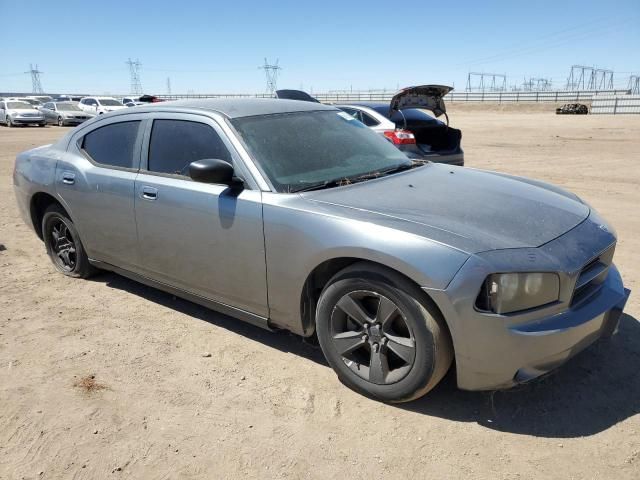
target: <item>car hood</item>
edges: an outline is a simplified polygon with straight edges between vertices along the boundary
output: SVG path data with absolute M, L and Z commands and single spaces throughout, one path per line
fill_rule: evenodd
M 122 109 L 127 108 L 126 106 L 122 105 L 120 106 L 100 106 L 99 109 L 106 111 L 114 111 Z
M 8 109 L 7 108 L 6 113 L 12 115 L 20 115 L 34 117 L 42 116 L 42 112 L 36 109 L 30 110 L 32 109 L 26 110 L 28 109 Z
M 434 164 L 429 164 L 409 171 L 347 186 L 304 193 L 303 197 L 321 207 L 332 206 L 332 213 L 405 231 L 426 237 L 470 253 L 509 248 L 538 247 L 569 231 L 588 217 L 590 209 L 575 196 L 557 187 L 536 181 L 478 170 Z
M 422 85 L 420 86 L 408 87 L 401 90 L 392 97 L 390 104 L 390 112 L 412 108 L 422 108 L 432 111 L 437 118 L 447 111 L 446 109 L 443 97 L 453 89 L 452 87 L 440 85 Z

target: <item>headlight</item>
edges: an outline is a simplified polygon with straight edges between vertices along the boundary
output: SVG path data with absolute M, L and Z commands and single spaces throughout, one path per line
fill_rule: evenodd
M 557 301 L 559 297 L 560 284 L 558 275 L 554 273 L 505 273 L 489 275 L 483 285 L 476 301 L 476 307 L 481 310 L 501 314 L 510 313 L 538 307 Z

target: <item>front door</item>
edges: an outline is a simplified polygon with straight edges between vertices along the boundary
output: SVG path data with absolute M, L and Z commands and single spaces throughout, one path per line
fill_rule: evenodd
M 213 119 L 198 115 L 157 113 L 148 129 L 142 155 L 142 167 L 135 184 L 135 208 L 142 268 L 147 276 L 199 296 L 262 316 L 268 316 L 261 191 L 246 189 L 239 192 L 230 190 L 226 185 L 206 184 L 192 181 L 188 176 L 188 164 L 199 159 L 214 158 L 225 160 L 237 166 L 240 161 L 225 135 Z

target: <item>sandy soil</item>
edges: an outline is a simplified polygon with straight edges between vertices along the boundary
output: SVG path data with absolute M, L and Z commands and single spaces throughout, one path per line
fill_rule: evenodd
M 67 129 L 0 129 L 0 423 L 0 479 L 195 478 L 487 478 L 638 479 L 640 468 L 640 296 L 632 294 L 618 337 L 596 344 L 550 377 L 519 389 L 502 392 L 471 393 L 457 390 L 451 375 L 427 397 L 405 406 L 390 406 L 368 400 L 342 386 L 315 347 L 287 333 L 271 334 L 109 273 L 88 281 L 71 280 L 53 271 L 42 244 L 18 217 L 10 177 L 16 152 L 57 139 Z M 535 177 L 569 188 L 596 207 L 617 229 L 620 240 L 615 258 L 630 289 L 640 288 L 640 117 L 560 117 L 536 108 L 486 111 L 457 104 L 451 106 L 452 124 L 463 129 L 467 165 Z

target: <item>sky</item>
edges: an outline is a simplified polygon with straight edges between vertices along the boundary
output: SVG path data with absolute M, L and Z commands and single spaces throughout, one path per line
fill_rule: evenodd
M 557 88 L 564 88 L 571 65 L 579 64 L 614 70 L 615 87 L 626 87 L 630 74 L 640 74 L 640 0 L 494 1 L 391 1 L 327 0 L 313 2 L 182 0 L 178 1 L 118 0 L 89 1 L 77 0 L 0 0 L 3 40 L 0 50 L 0 91 L 31 91 L 30 63 L 38 66 L 44 91 L 54 93 L 127 94 L 130 89 L 128 58 L 141 61 L 140 79 L 145 93 L 167 94 L 167 77 L 173 93 L 263 93 L 266 89 L 265 72 L 258 68 L 266 57 L 270 63 L 280 62 L 278 87 L 302 89 L 309 91 L 388 89 L 427 83 L 444 83 L 464 92 L 468 71 L 507 74 L 507 86 L 520 85 L 527 77 L 550 78 Z

